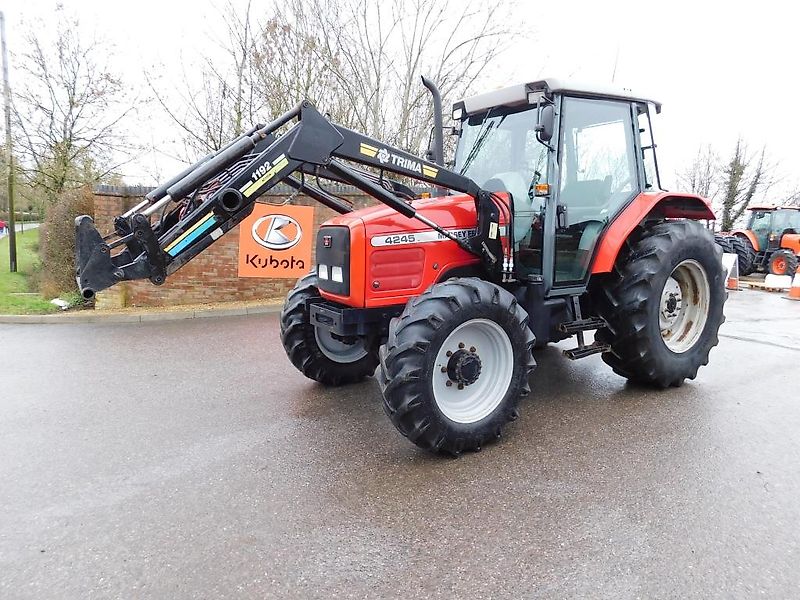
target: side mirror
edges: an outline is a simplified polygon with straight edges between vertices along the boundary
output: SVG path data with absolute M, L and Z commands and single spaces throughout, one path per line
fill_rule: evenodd
M 551 104 L 547 104 L 540 109 L 538 115 L 538 123 L 536 127 L 536 130 L 539 140 L 545 143 L 549 142 L 552 138 L 554 133 L 554 106 Z

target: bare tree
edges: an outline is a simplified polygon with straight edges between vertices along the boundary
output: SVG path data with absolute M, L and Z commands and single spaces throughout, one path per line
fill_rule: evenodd
M 432 109 L 419 75 L 428 75 L 438 84 L 446 102 L 468 91 L 513 35 L 507 3 L 470 0 L 461 4 L 453 0 L 413 0 L 392 5 L 366 0 L 290 0 L 274 7 L 267 19 L 258 22 L 248 6 L 240 13 L 229 3 L 222 9 L 227 30 L 221 43 L 225 60 L 210 57 L 202 64 L 202 81 L 192 86 L 185 80 L 185 93 L 175 101 L 158 94 L 162 107 L 182 131 L 189 149 L 205 151 L 217 148 L 250 123 L 276 116 L 304 99 L 309 99 L 340 124 L 358 129 L 381 140 L 416 153 L 422 151 L 432 123 Z
M 699 148 L 690 165 L 676 175 L 681 189 L 697 194 L 714 202 L 719 192 L 719 157 L 710 144 L 708 144 Z
M 800 206 L 800 189 L 796 189 L 791 192 L 786 194 L 784 200 L 780 204 L 787 206 Z
M 120 155 L 126 148 L 119 124 L 132 109 L 133 103 L 125 102 L 126 96 L 122 81 L 108 66 L 108 46 L 98 40 L 81 38 L 79 23 L 58 7 L 57 12 L 58 29 L 53 40 L 49 42 L 39 33 L 43 28 L 34 23 L 25 34 L 25 50 L 15 58 L 21 75 L 14 97 L 14 123 L 23 176 L 38 189 L 43 191 L 47 200 L 52 201 L 64 190 L 100 180 L 109 175 L 120 165 Z
M 180 130 L 185 148 L 184 158 L 191 160 L 194 156 L 218 149 L 256 121 L 267 105 L 266 99 L 256 97 L 257 87 L 255 82 L 257 75 L 253 58 L 256 52 L 256 33 L 249 1 L 240 14 L 232 3 L 228 2 L 220 11 L 221 20 L 225 26 L 222 39 L 216 41 L 217 52 L 201 58 L 200 64 L 190 66 L 182 65 L 183 75 L 177 87 L 172 81 L 164 82 L 145 73 L 145 77 L 157 102 L 170 119 Z
M 745 142 L 739 137 L 731 157 L 722 170 L 721 188 L 722 192 L 722 221 L 721 225 L 723 230 L 730 230 L 741 216 L 758 193 L 765 193 L 773 183 L 774 166 L 766 160 L 766 149 L 764 148 L 757 154 L 750 154 Z
M 323 10 L 323 6 L 331 7 L 331 2 L 319 0 L 295 0 L 294 11 L 304 10 L 313 17 L 311 24 L 315 31 L 322 32 L 318 57 L 334 75 L 353 126 L 377 138 L 412 152 L 420 152 L 432 125 L 432 105 L 419 77 L 426 74 L 437 83 L 445 102 L 467 92 L 502 51 L 514 34 L 508 12 L 510 4 L 501 2 L 490 3 L 478 0 L 464 2 L 427 0 L 417 0 L 389 5 L 363 0 L 333 0 L 333 10 Z

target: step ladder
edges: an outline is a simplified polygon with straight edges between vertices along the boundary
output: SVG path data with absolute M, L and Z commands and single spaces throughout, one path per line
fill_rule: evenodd
M 585 342 L 584 332 L 601 329 L 607 326 L 606 321 L 599 317 L 582 318 L 578 295 L 572 297 L 574 312 L 577 320 L 562 323 L 558 325 L 558 330 L 563 333 L 570 335 L 577 335 L 578 347 L 563 351 L 564 355 L 571 360 L 575 360 L 596 354 L 606 352 L 610 350 L 610 345 L 594 342 L 588 345 Z

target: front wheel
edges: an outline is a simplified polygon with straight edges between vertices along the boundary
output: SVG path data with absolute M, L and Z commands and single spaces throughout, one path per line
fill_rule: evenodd
M 307 377 L 325 385 L 334 386 L 357 382 L 374 373 L 378 362 L 378 346 L 377 339 L 363 338 L 337 338 L 329 330 L 316 327 L 311 323 L 308 305 L 310 300 L 317 300 L 321 299 L 317 286 L 317 278 L 315 274 L 310 274 L 299 280 L 287 298 L 281 314 L 281 338 L 286 353 L 293 365 Z
M 721 249 L 715 244 L 712 234 L 695 221 L 671 221 L 656 225 L 646 231 L 638 241 L 632 243 L 628 252 L 619 258 L 613 272 L 597 283 L 592 291 L 597 310 L 609 325 L 595 334 L 599 342 L 610 344 L 611 350 L 603 354 L 603 359 L 618 374 L 631 380 L 661 388 L 681 385 L 685 379 L 694 379 L 700 366 L 707 364 L 710 349 L 718 343 L 718 330 L 724 320 L 723 307 L 726 297 L 724 286 L 725 275 L 721 263 Z
M 509 292 L 491 283 L 476 278 L 456 278 L 434 285 L 407 305 L 402 315 L 392 321 L 387 342 L 381 349 L 378 377 L 384 400 L 384 407 L 394 426 L 415 444 L 427 450 L 457 455 L 463 451 L 480 449 L 482 445 L 499 437 L 503 425 L 516 418 L 520 396 L 529 392 L 528 377 L 535 364 L 532 354 L 535 339 L 528 325 L 528 316 Z
M 787 275 L 794 276 L 798 268 L 798 259 L 792 250 L 778 250 L 773 253 L 768 262 L 768 267 L 769 273 L 777 275 Z

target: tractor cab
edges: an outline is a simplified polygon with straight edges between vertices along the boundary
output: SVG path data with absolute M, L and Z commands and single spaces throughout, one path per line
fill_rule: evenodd
M 550 288 L 585 286 L 599 240 L 615 217 L 642 192 L 654 191 L 660 187 L 650 119 L 651 111 L 660 112 L 660 103 L 624 89 L 582 85 L 554 79 L 545 80 L 509 87 L 466 99 L 454 105 L 453 116 L 457 123 L 458 140 L 454 164 L 455 169 L 489 191 L 511 193 L 514 210 L 513 236 L 518 269 L 522 277 L 543 277 Z
M 785 208 L 773 206 L 755 206 L 750 208 L 750 215 L 746 230 L 751 231 L 758 243 L 757 248 L 766 249 L 770 247 L 780 247 L 783 234 L 794 234 L 800 232 L 800 208 L 794 207 Z

